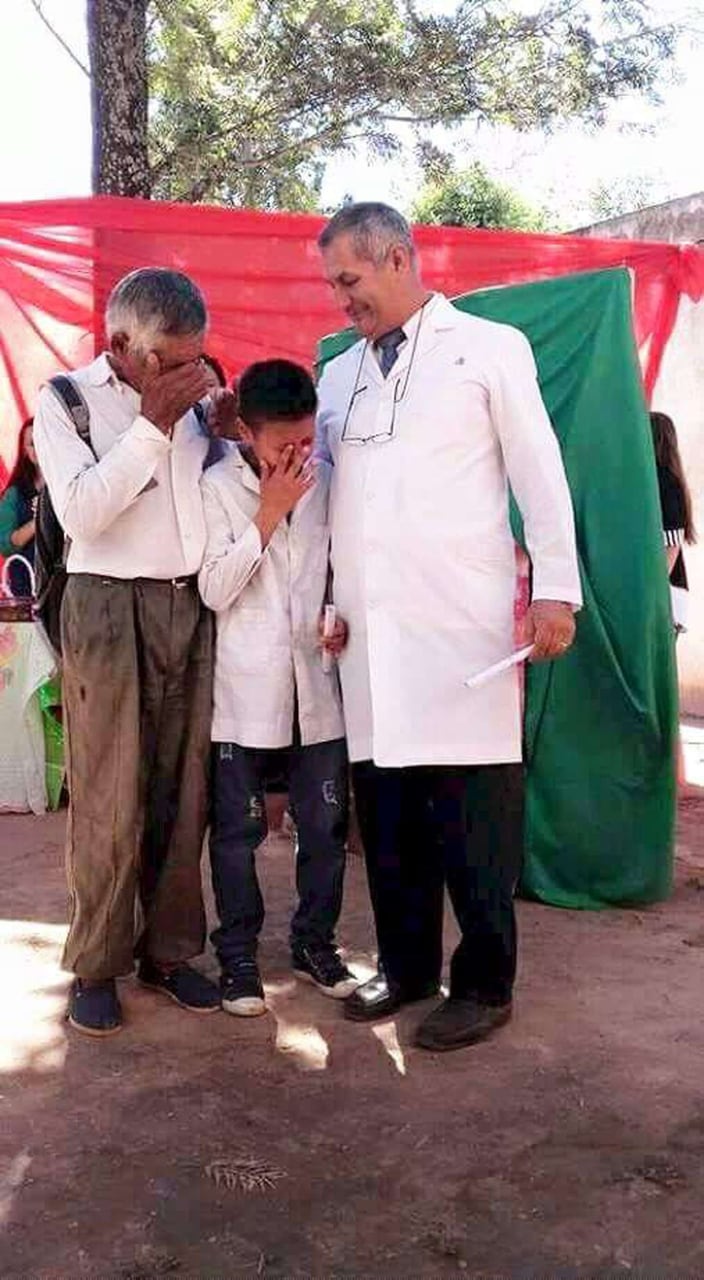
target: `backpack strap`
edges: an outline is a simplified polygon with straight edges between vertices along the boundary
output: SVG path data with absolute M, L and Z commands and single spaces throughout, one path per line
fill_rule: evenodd
M 90 435 L 90 412 L 86 401 L 78 386 L 70 376 L 62 374 L 58 374 L 49 379 L 48 385 L 67 411 L 73 422 L 80 439 L 89 447 L 96 457 Z

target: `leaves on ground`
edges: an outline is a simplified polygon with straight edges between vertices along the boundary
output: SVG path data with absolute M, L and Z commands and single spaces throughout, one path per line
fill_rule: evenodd
M 230 1191 L 259 1192 L 274 1190 L 277 1182 L 286 1176 L 285 1172 L 257 1159 L 248 1157 L 234 1157 L 214 1160 L 205 1167 L 206 1176 L 218 1187 L 223 1187 Z

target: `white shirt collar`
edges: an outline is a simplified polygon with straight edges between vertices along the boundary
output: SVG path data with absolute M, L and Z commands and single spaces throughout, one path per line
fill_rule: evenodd
M 407 340 L 412 341 L 421 322 L 421 315 L 425 318 L 430 317 L 436 309 L 438 301 L 444 296 L 434 291 L 427 301 L 419 307 L 407 321 L 402 326 Z
M 421 305 L 403 324 L 397 327 L 402 328 L 405 336 L 403 341 L 399 345 L 399 350 L 404 349 L 408 342 L 413 342 L 418 328 L 421 322 L 421 316 L 428 317 L 436 310 L 439 301 L 444 301 L 444 295 L 433 292 L 427 302 Z M 371 345 L 376 359 L 380 364 L 381 350 L 374 341 Z
M 92 386 L 100 386 L 109 383 L 115 384 L 119 381 L 109 362 L 107 352 L 101 352 L 84 371 L 84 378 L 87 383 Z
M 95 387 L 109 385 L 121 395 L 130 394 L 138 400 L 142 399 L 137 391 L 119 378 L 109 361 L 108 353 L 104 351 L 84 370 L 84 379 L 88 385 Z

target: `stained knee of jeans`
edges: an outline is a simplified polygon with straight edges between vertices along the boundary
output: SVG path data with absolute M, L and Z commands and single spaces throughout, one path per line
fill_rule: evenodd
M 348 794 L 346 784 L 334 776 L 323 780 L 320 784 L 318 793 L 297 811 L 296 806 L 292 806 L 294 819 L 307 829 L 313 839 L 345 841 L 347 833 L 349 816 Z
M 266 838 L 268 831 L 264 798 L 262 794 L 254 792 L 247 796 L 246 809 L 242 817 L 242 838 L 249 844 L 256 846 Z
M 266 838 L 268 831 L 264 799 L 260 793 L 254 792 L 248 795 L 240 808 L 239 804 L 235 812 L 227 804 L 215 805 L 214 819 L 212 831 L 212 842 L 217 846 L 223 845 L 239 846 L 244 845 L 254 849 Z

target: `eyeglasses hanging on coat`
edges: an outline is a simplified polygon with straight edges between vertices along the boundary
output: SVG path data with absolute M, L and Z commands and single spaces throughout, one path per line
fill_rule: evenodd
M 365 361 L 370 344 L 368 339 L 364 344 L 342 429 L 341 442 L 352 444 L 385 443 L 394 437 L 398 415 L 398 407 L 406 396 L 415 360 L 419 337 L 427 303 L 424 303 L 420 309 L 408 363 L 405 372 L 399 375 L 394 384 L 391 402 L 391 418 L 388 428 L 365 435 L 353 434 L 353 416 L 359 400 L 369 389 L 369 384 L 359 385 Z

